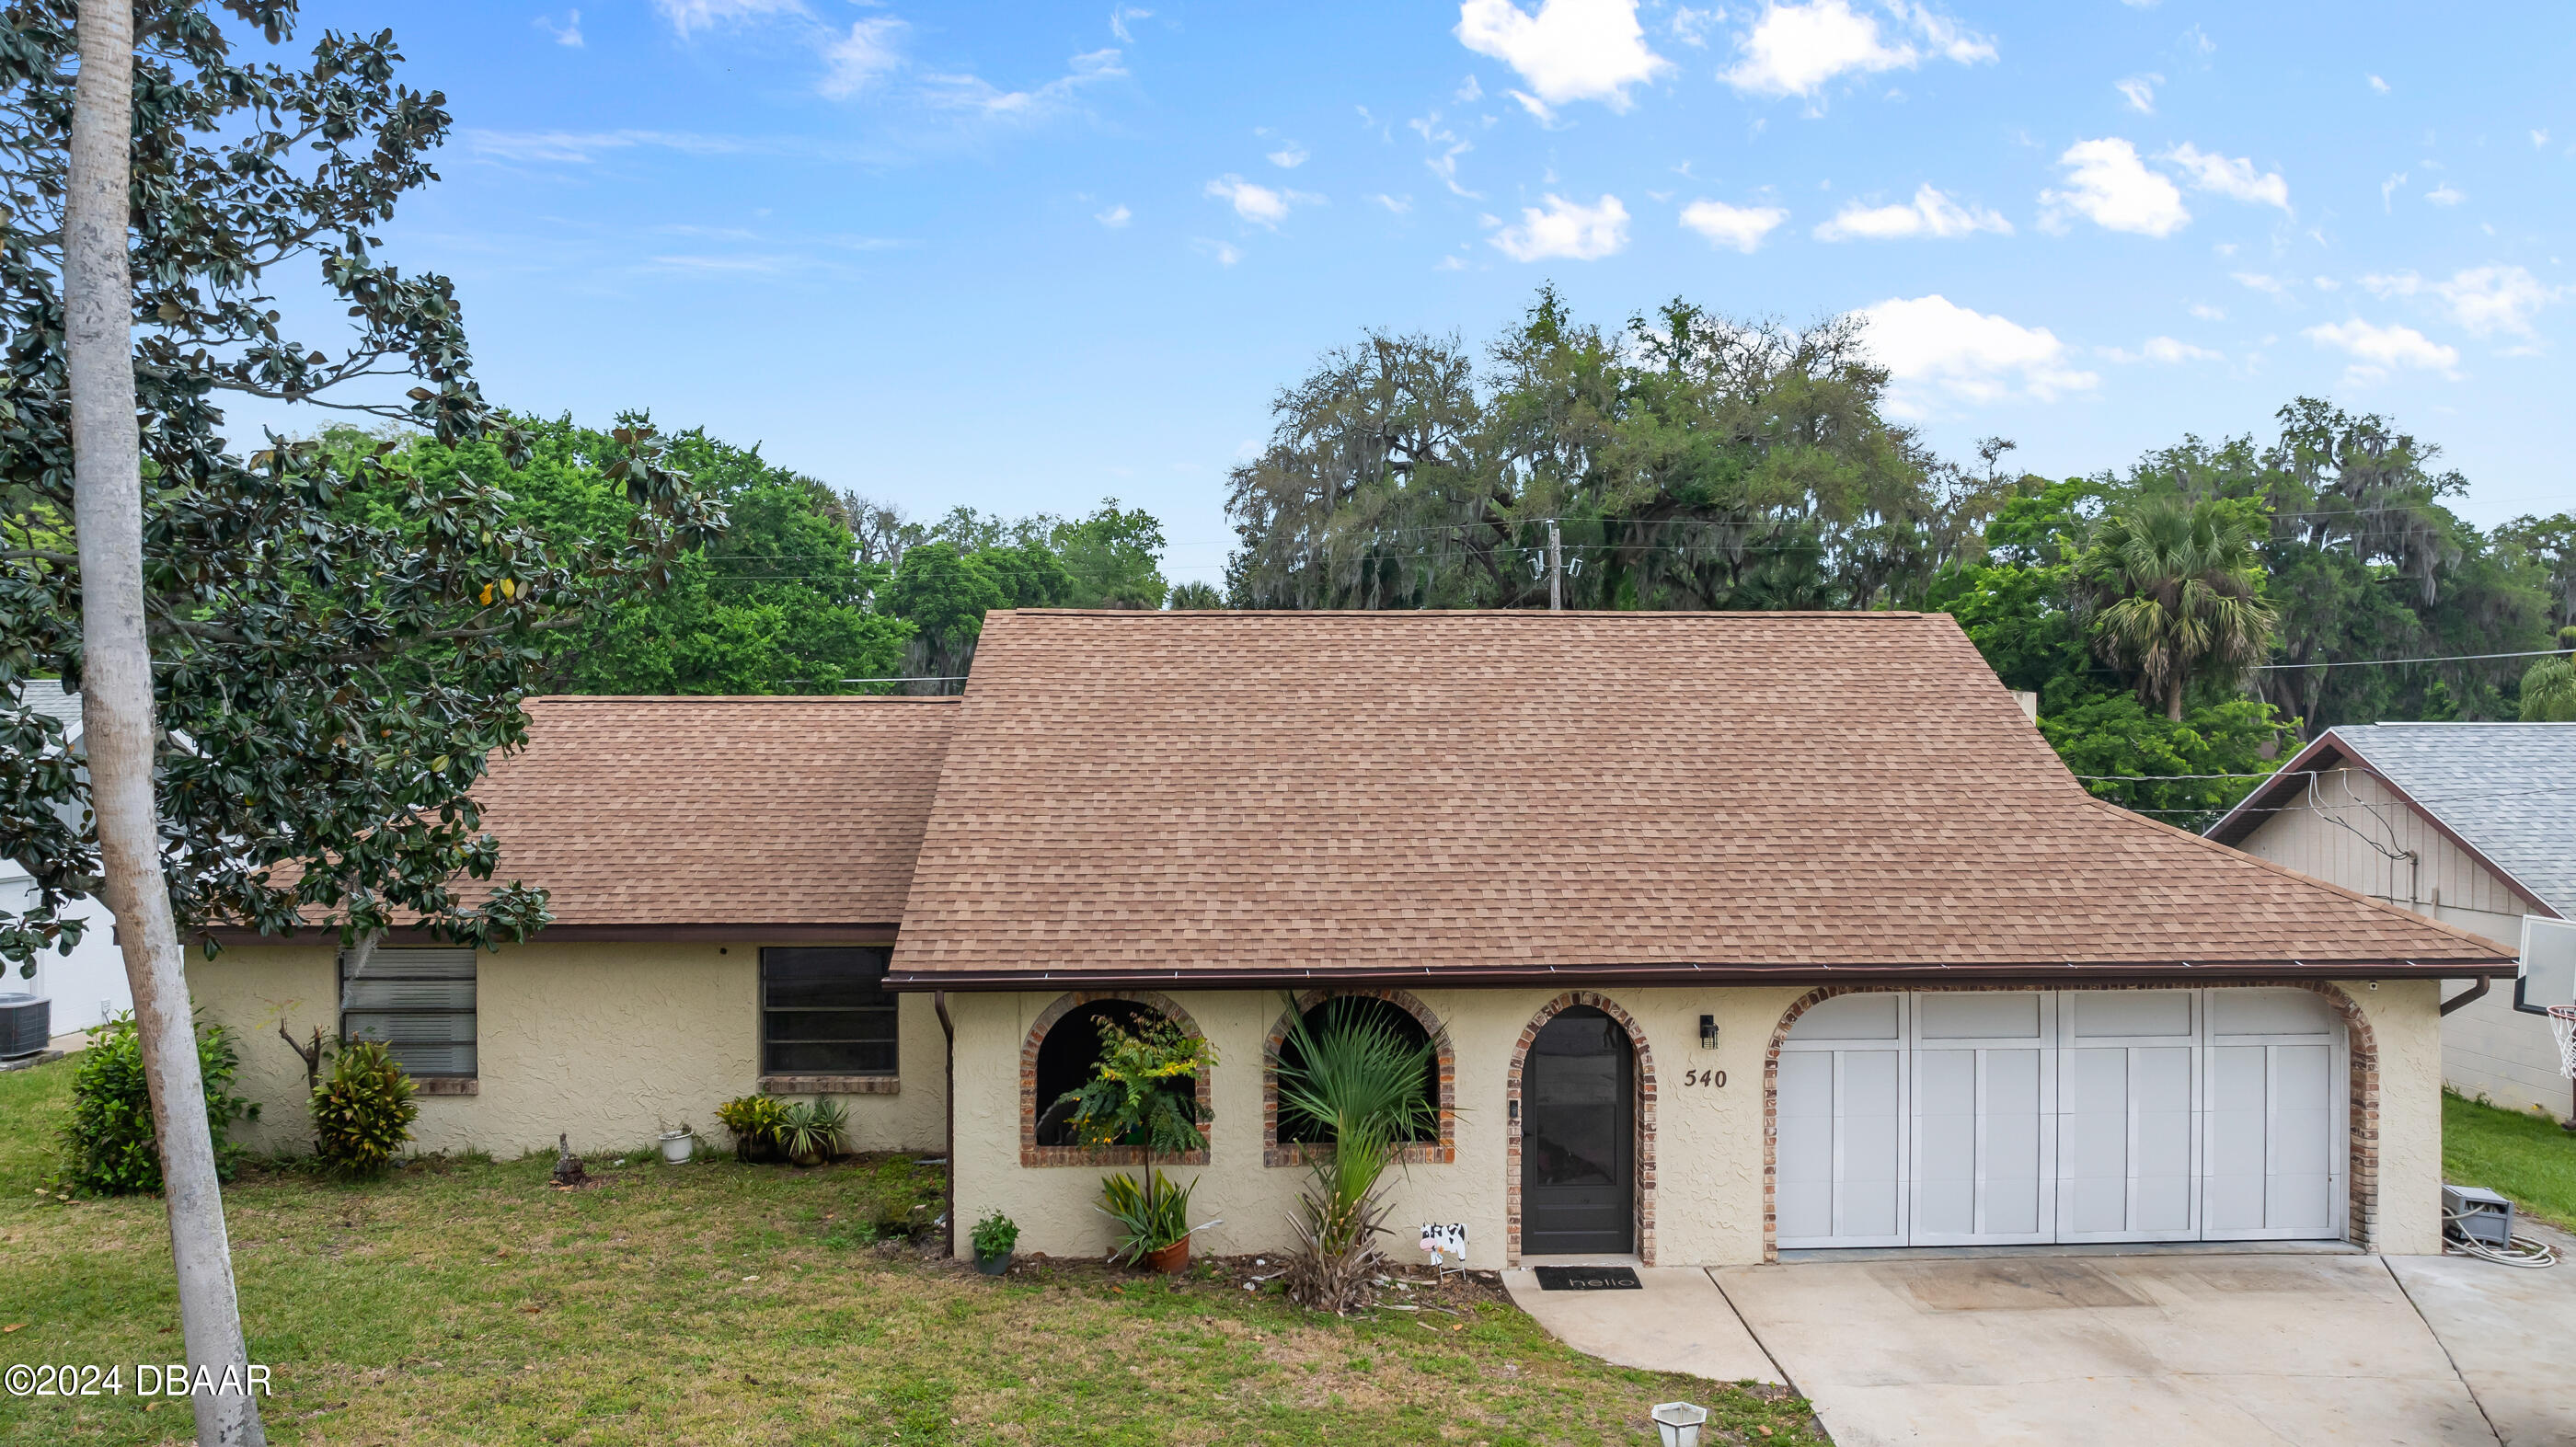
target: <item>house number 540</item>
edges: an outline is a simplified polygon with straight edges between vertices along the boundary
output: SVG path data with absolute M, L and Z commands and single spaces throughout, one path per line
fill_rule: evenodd
M 1727 1082 L 1727 1076 L 1725 1070 L 1709 1070 L 1691 1069 L 1685 1072 L 1685 1087 L 1708 1087 L 1723 1088 Z

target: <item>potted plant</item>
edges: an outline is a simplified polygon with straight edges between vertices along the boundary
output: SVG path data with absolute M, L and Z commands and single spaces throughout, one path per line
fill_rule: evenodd
M 971 1237 L 976 1267 L 983 1275 L 1000 1276 L 1006 1272 L 1016 1245 L 1017 1227 L 1011 1219 L 997 1209 L 984 1216 L 974 1227 Z
M 776 1133 L 779 1145 L 795 1165 L 808 1167 L 822 1163 L 838 1153 L 846 1126 L 846 1111 L 839 1103 L 828 1100 L 790 1104 L 781 1114 Z
M 1090 1081 L 1059 1099 L 1075 1103 L 1070 1123 L 1080 1143 L 1092 1148 L 1140 1147 L 1145 1168 L 1142 1179 L 1117 1174 L 1104 1180 L 1102 1211 L 1120 1224 L 1122 1234 L 1113 1258 L 1173 1273 L 1187 1265 L 1190 1230 L 1186 1215 L 1191 1187 L 1175 1188 L 1154 1166 L 1155 1156 L 1205 1149 L 1206 1139 L 1198 1127 L 1204 1119 L 1190 1081 L 1218 1063 L 1213 1046 L 1168 1020 L 1143 1021 L 1131 1028 L 1106 1017 L 1098 1021 L 1103 1050 Z
M 692 1127 L 684 1122 L 676 1131 L 663 1131 L 659 1137 L 661 1154 L 665 1162 L 674 1165 L 688 1162 L 693 1156 L 695 1139 Z
M 779 1129 L 784 1113 L 783 1103 L 772 1097 L 756 1094 L 731 1099 L 718 1106 L 716 1113 L 719 1121 L 734 1138 L 736 1158 L 745 1163 L 778 1159 L 779 1150 Z

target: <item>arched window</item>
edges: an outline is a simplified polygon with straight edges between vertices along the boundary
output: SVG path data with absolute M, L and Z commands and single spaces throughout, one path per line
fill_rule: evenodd
M 1370 990 L 1339 993 L 1317 992 L 1298 1001 L 1306 1031 L 1315 1033 L 1340 1020 L 1382 1025 L 1413 1047 L 1431 1046 L 1422 1068 L 1420 1095 L 1433 1109 L 1436 1122 L 1420 1127 L 1401 1157 L 1408 1162 L 1447 1162 L 1453 1158 L 1453 1060 L 1447 1033 L 1419 1002 L 1402 990 Z M 1300 1047 L 1284 1014 L 1270 1034 L 1265 1065 L 1266 1163 L 1273 1165 L 1305 1164 L 1313 1149 L 1330 1145 L 1330 1127 L 1280 1105 L 1278 1083 L 1281 1069 L 1302 1066 Z
M 1086 1165 L 1134 1163 L 1142 1159 L 1142 1151 L 1132 1146 L 1086 1147 L 1077 1140 L 1070 1121 L 1073 1106 L 1062 1098 L 1089 1081 L 1102 1053 L 1102 1021 L 1131 1029 L 1145 1022 L 1169 1021 L 1195 1037 L 1199 1032 L 1193 1020 L 1173 1002 L 1153 993 L 1113 994 L 1087 992 L 1062 996 L 1040 1015 L 1024 1044 L 1022 1075 L 1022 1160 L 1024 1165 Z M 1168 1081 L 1163 1088 L 1195 1098 L 1201 1134 L 1211 1134 L 1209 1083 L 1202 1075 Z M 1159 1159 L 1167 1165 L 1206 1164 L 1207 1154 L 1204 1150 Z

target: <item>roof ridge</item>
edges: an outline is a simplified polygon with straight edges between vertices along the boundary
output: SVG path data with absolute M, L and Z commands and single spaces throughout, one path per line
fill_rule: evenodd
M 569 704 L 776 703 L 835 704 L 868 703 L 920 703 L 955 704 L 961 700 L 957 695 L 753 695 L 558 694 L 526 696 L 521 704 Z
M 1919 610 L 1741 610 L 1534 609 L 1237 609 L 1151 610 L 1092 608 L 1019 608 L 990 610 L 996 614 L 1006 613 L 1045 616 L 1088 616 L 1135 619 L 1172 618 L 1291 618 L 1321 620 L 1360 618 L 1382 621 L 1470 618 L 1555 619 L 1721 619 L 1738 620 L 1821 619 L 1854 620 L 1868 619 L 1917 620 L 1940 615 Z
M 2126 825 L 2144 825 L 2237 861 L 2303 884 L 2314 886 L 2393 916 L 2409 924 L 2426 926 L 2492 951 L 2512 957 L 2518 950 L 2461 928 L 2273 861 L 2133 812 L 2087 792 L 2086 802 L 2119 818 Z

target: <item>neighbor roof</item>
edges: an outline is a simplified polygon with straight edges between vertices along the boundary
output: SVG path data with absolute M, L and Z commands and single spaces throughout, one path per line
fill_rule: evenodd
M 2526 899 L 2562 917 L 2576 917 L 2576 723 L 2393 723 L 2335 726 L 2207 831 L 2221 843 L 2238 844 L 2274 813 L 2290 804 L 2310 773 L 2353 763 L 2377 776 L 2409 804 L 2525 895 Z
M 558 940 L 633 934 L 639 926 L 732 926 L 738 938 L 754 928 L 890 926 L 899 921 L 956 707 L 955 699 L 892 697 L 550 697 L 528 699 L 528 746 L 494 765 L 474 794 L 503 850 L 496 878 L 546 887 L 557 922 L 538 938 Z
M 2252 977 L 2262 975 L 2497 973 L 2510 966 L 2484 941 L 2090 799 L 1947 615 L 1727 613 L 1160 613 L 1021 611 L 989 614 L 915 872 L 891 979 L 900 985 L 1001 988 L 1062 980 L 1254 983 L 1341 978 L 1492 982 L 1545 979 Z

